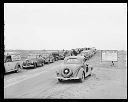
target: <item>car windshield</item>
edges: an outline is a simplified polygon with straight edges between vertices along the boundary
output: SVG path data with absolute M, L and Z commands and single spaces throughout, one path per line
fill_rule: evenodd
M 83 62 L 79 59 L 75 58 L 70 58 L 66 60 L 65 59 L 64 63 L 69 64 L 81 64 Z

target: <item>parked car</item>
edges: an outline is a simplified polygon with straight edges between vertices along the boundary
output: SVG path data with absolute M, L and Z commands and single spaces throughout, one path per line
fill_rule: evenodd
M 78 53 L 79 52 L 74 49 L 72 49 L 71 52 L 71 56 L 77 56 Z
M 45 59 L 39 54 L 29 54 L 27 58 L 23 63 L 22 66 L 23 68 L 27 68 L 31 67 L 35 68 L 39 66 L 43 66 L 45 61 Z
M 93 47 L 90 49 L 92 50 L 95 55 L 96 53 L 96 49 L 97 48 Z
M 45 60 L 45 63 L 53 63 L 55 60 L 52 54 L 50 53 L 43 53 L 42 56 Z
M 93 68 L 91 65 L 87 64 L 86 64 L 84 56 L 69 56 L 68 58 L 67 56 L 64 60 L 64 62 L 56 72 L 58 81 L 60 82 L 64 80 L 68 80 L 77 79 L 81 81 L 82 82 L 84 81 L 85 77 L 89 76 L 90 75 L 91 75 Z
M 71 56 L 72 52 L 72 51 L 67 50 L 65 51 L 64 52 L 64 56 L 66 57 Z
M 7 73 L 12 71 L 19 72 L 20 72 L 22 68 L 22 64 L 21 57 L 19 54 L 12 54 L 10 55 L 4 55 L 4 72 Z
M 53 55 L 55 61 L 57 61 L 61 58 L 60 57 L 58 52 L 52 52 L 52 56 Z
M 85 57 L 86 61 L 87 60 L 91 57 L 89 51 L 87 50 L 83 50 L 85 51 L 82 51 L 80 55 Z
M 65 51 L 61 51 L 60 53 L 59 51 L 59 58 L 60 60 L 64 60 L 65 57 L 64 52 Z

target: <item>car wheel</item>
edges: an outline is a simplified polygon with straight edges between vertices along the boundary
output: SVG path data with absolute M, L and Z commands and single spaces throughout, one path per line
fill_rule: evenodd
M 63 82 L 63 80 L 62 79 L 58 79 L 59 82 Z
M 48 64 L 50 64 L 50 60 L 49 59 Z
M 91 76 L 91 73 L 88 75 Z
M 37 63 L 34 63 L 34 68 L 38 67 L 37 66 Z
M 91 73 L 87 76 L 91 76 L 93 74 Z
M 84 72 L 83 71 L 82 76 L 80 79 L 80 82 L 83 82 L 85 78 Z
M 24 66 L 21 67 L 24 69 Z
M 40 65 L 43 66 L 44 66 L 44 62 Z
M 20 65 L 16 65 L 16 71 L 17 73 L 21 71 L 21 66 Z

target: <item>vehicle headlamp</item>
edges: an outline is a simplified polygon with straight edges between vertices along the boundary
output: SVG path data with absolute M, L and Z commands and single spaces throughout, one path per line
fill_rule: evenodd
M 64 72 L 64 74 L 68 74 L 69 73 L 69 69 L 65 69 Z

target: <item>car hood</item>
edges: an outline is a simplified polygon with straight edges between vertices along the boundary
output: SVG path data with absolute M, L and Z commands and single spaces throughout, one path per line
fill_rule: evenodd
M 37 59 L 27 59 L 23 62 L 33 62 L 37 61 Z

